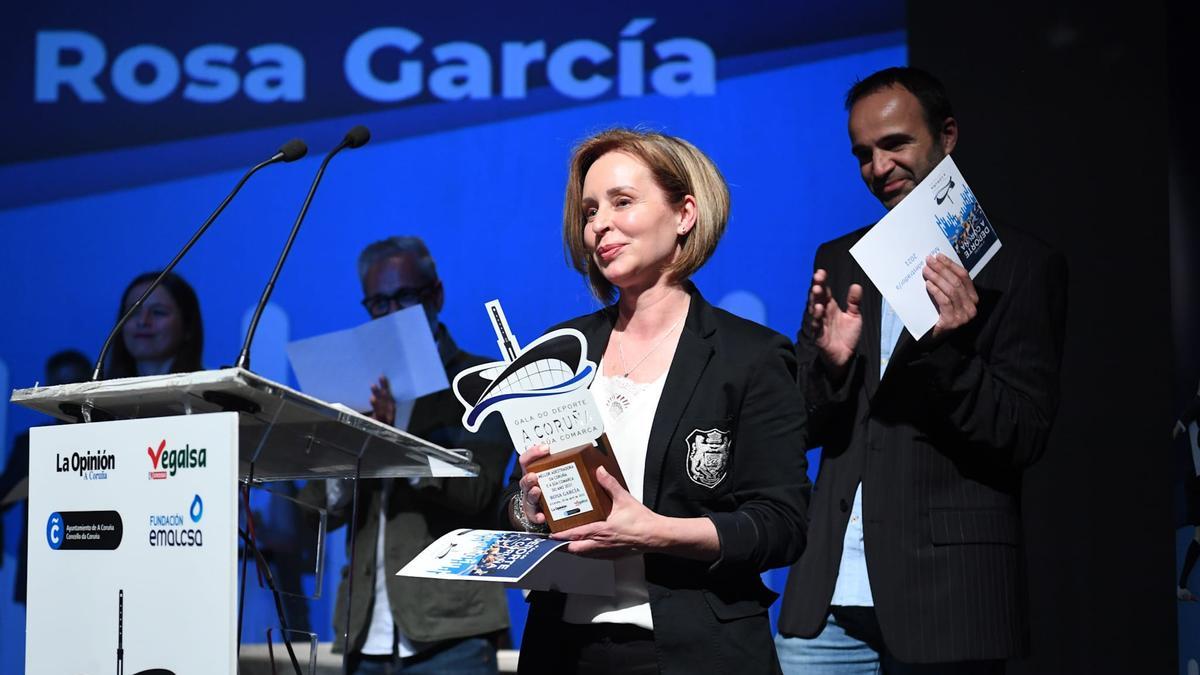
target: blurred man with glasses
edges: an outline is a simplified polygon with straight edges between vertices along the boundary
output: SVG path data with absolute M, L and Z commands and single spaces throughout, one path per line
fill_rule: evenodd
M 353 674 L 430 673 L 497 673 L 496 643 L 507 640 L 508 614 L 505 591 L 499 585 L 426 580 L 394 576 L 397 571 L 440 535 L 460 527 L 488 526 L 512 447 L 499 420 L 471 435 L 461 426 L 462 408 L 449 388 L 411 401 L 395 400 L 385 376 L 371 386 L 372 417 L 444 447 L 470 449 L 481 470 L 477 478 L 425 478 L 365 480 L 360 491 L 354 558 L 353 603 L 349 634 L 349 672 Z M 444 289 L 426 244 L 415 236 L 392 237 L 368 245 L 359 256 L 358 269 L 364 296 L 361 303 L 373 320 L 420 303 L 424 309 L 449 381 L 466 368 L 489 360 L 460 350 L 438 317 L 444 302 Z M 329 481 L 308 491 L 308 500 L 324 499 L 331 530 L 348 522 L 351 516 L 351 488 L 346 481 Z M 348 648 L 344 641 L 348 570 L 344 569 L 335 611 L 335 652 Z

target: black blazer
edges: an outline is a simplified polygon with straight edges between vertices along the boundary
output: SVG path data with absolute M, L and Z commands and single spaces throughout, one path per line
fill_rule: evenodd
M 654 624 L 654 638 L 662 673 L 778 672 L 779 668 L 772 642 L 767 611 L 777 595 L 762 585 L 759 572 L 795 561 L 805 545 L 804 518 L 809 492 L 804 453 L 805 411 L 795 380 L 795 358 L 789 341 L 773 331 L 713 307 L 689 284 L 691 304 L 654 418 L 647 447 L 643 503 L 657 513 L 674 517 L 710 517 L 718 530 L 721 549 L 719 561 L 710 564 L 666 555 L 645 554 L 645 570 Z M 557 593 L 531 593 L 531 606 L 521 651 L 520 672 L 528 673 L 550 672 L 564 661 L 557 636 L 565 596 Z M 704 484 L 713 480 L 689 478 L 689 435 L 711 429 L 732 440 L 722 479 L 710 488 Z M 579 329 L 587 338 L 589 359 L 599 364 L 618 316 L 613 306 L 558 326 Z M 508 495 L 517 491 L 518 465 Z
M 865 228 L 820 246 L 813 267 L 826 269 L 833 296 L 843 305 L 850 283 L 863 284 L 863 332 L 845 380 L 838 387 L 825 372 L 806 327 L 797 342 L 801 382 L 808 401 L 811 445 L 824 447 L 813 497 L 808 549 L 790 572 L 779 624 L 783 635 L 813 637 L 823 629 L 841 558 L 843 539 L 856 487 L 861 480 L 866 566 L 885 645 L 902 661 L 929 662 L 1005 658 L 1022 652 L 1027 635 L 1021 561 L 1019 499 L 1021 471 L 1042 454 L 1058 402 L 1058 376 L 1066 312 L 1066 269 L 1063 257 L 1020 231 L 1002 229 L 1002 248 L 974 281 L 980 297 L 977 317 L 937 345 L 902 332 L 885 375 L 880 382 L 881 295 L 849 254 L 849 248 L 866 232 Z

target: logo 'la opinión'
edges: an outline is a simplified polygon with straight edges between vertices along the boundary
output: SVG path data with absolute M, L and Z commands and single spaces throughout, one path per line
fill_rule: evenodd
M 55 454 L 55 467 L 56 473 L 76 473 L 85 480 L 103 480 L 108 478 L 108 472 L 116 469 L 116 457 L 106 450 L 93 451 L 88 449 L 85 453 L 74 452 L 65 456 L 59 453 Z

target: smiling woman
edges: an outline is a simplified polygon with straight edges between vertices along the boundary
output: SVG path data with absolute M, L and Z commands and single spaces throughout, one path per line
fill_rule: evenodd
M 553 533 L 574 554 L 614 559 L 615 593 L 612 597 L 550 593 L 532 593 L 518 670 L 525 673 L 775 672 L 779 667 L 772 647 L 767 610 L 775 595 L 763 586 L 759 573 L 797 558 L 804 547 L 808 485 L 805 460 L 805 406 L 795 383 L 796 363 L 789 339 L 709 305 L 688 278 L 712 257 L 729 215 L 729 191 L 718 169 L 702 151 L 681 138 L 618 128 L 583 141 L 572 157 L 564 207 L 563 238 L 569 257 L 599 298 L 616 304 L 561 325 L 579 330 L 587 340 L 589 359 L 600 364 L 591 388 L 626 484 L 597 468 L 595 481 L 611 496 L 613 507 L 607 519 Z M 534 531 L 545 524 L 538 471 L 528 468 L 549 453 L 547 446 L 534 446 L 523 453 L 504 504 L 510 526 Z
M 122 328 L 120 340 L 116 341 L 106 372 L 110 378 L 117 378 L 202 370 L 203 328 L 198 299 L 192 287 L 178 275 L 170 272 Z M 137 277 L 125 288 L 118 311 L 118 320 L 140 296 L 151 282 L 158 276 L 158 272 L 148 272 Z

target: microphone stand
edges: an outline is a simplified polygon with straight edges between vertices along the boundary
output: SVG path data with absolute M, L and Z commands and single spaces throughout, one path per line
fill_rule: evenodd
M 360 125 L 351 129 L 339 144 L 325 156 L 316 174 L 275 266 L 251 318 L 243 345 L 234 366 L 249 370 L 251 344 L 263 311 L 272 293 L 284 263 L 295 241 L 301 224 L 304 219 L 328 164 L 333 157 L 343 149 L 360 147 L 369 140 L 369 131 Z
M 167 274 L 171 272 L 207 230 L 217 217 L 228 205 L 250 177 L 262 168 L 280 161 L 290 162 L 303 157 L 307 150 L 305 144 L 298 139 L 292 139 L 270 158 L 254 166 L 244 174 L 232 190 L 192 236 L 184 246 L 124 314 L 109 333 L 98 356 L 91 379 L 94 383 L 102 378 L 104 361 L 113 341 L 124 325 L 136 312 L 150 295 L 161 283 Z

